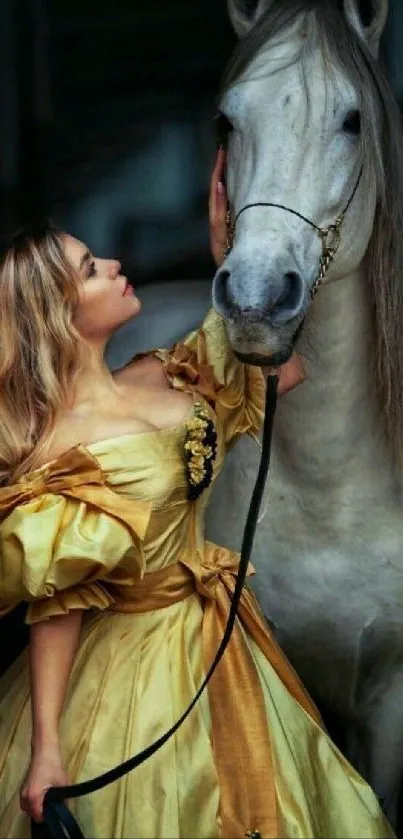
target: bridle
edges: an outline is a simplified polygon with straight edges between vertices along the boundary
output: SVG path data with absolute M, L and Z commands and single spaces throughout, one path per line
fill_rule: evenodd
M 361 168 L 356 184 L 344 209 L 340 215 L 336 218 L 335 222 L 327 227 L 320 227 L 301 213 L 284 205 L 271 202 L 258 202 L 248 204 L 241 208 L 235 216 L 233 209 L 228 205 L 227 215 L 226 219 L 227 223 L 227 246 L 224 255 L 225 259 L 232 250 L 235 237 L 236 225 L 239 218 L 245 211 L 254 207 L 272 207 L 284 210 L 298 217 L 304 221 L 317 231 L 322 241 L 322 254 L 320 260 L 319 273 L 310 290 L 310 295 L 313 300 L 327 273 L 339 247 L 341 239 L 341 226 L 355 196 L 363 174 L 363 168 Z

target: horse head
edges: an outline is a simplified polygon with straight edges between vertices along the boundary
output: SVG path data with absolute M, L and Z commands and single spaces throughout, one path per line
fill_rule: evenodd
M 228 0 L 231 21 L 241 41 L 223 82 L 217 119 L 220 141 L 227 147 L 227 189 L 234 228 L 232 245 L 213 282 L 213 303 L 227 322 L 231 343 L 241 359 L 257 363 L 283 363 L 289 356 L 311 304 L 324 250 L 323 229 L 332 228 L 330 236 L 334 244 L 334 223 L 341 242 L 323 280 L 324 284 L 345 278 L 355 272 L 369 249 L 381 184 L 382 153 L 380 149 L 381 96 L 377 95 L 378 77 L 372 73 L 387 15 L 387 0 L 257 0 Z

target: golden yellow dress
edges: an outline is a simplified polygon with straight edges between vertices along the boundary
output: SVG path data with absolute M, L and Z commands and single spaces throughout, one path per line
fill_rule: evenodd
M 156 351 L 172 387 L 194 394 L 194 405 L 187 421 L 177 428 L 141 434 L 129 434 L 72 449 L 10 487 L 0 489 L 0 605 L 3 615 L 21 601 L 29 601 L 27 619 L 30 623 L 77 608 L 86 609 L 81 638 L 70 681 L 60 725 L 64 761 L 72 782 L 93 778 L 149 745 L 175 722 L 194 695 L 222 637 L 238 562 L 238 554 L 204 541 L 204 514 L 211 486 L 193 500 L 188 499 L 189 476 L 213 465 L 213 478 L 219 473 L 227 447 L 242 433 L 256 433 L 261 425 L 265 386 L 259 369 L 238 363 L 230 347 L 222 319 L 211 310 L 202 326 L 170 350 Z M 207 690 L 177 734 L 140 768 L 100 792 L 70 802 L 86 838 L 139 837 L 150 839 L 235 839 L 253 834 L 263 837 L 393 837 L 372 791 L 341 755 L 323 729 L 319 715 L 269 631 L 249 591 L 244 592 L 238 624 L 223 659 Z M 25 651 L 0 681 L 0 837 L 21 839 L 30 835 L 30 820 L 19 808 L 19 789 L 30 758 L 30 703 L 27 655 Z M 208 459 L 209 447 L 198 449 L 207 418 L 218 436 L 215 460 Z

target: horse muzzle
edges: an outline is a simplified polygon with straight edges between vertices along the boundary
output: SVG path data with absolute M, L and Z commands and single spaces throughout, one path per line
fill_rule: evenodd
M 236 260 L 234 251 L 217 272 L 213 285 L 213 305 L 226 321 L 231 344 L 238 358 L 246 363 L 277 366 L 286 362 L 291 354 L 298 334 L 311 302 L 309 291 L 309 282 L 304 279 L 295 266 L 285 266 L 290 270 L 285 270 L 257 271 L 257 266 L 247 266 Z

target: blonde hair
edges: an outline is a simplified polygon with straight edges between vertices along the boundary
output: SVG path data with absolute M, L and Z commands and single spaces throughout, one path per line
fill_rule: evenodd
M 81 337 L 72 323 L 79 296 L 79 276 L 64 254 L 61 231 L 47 223 L 37 230 L 25 228 L 15 236 L 0 261 L 0 484 L 9 483 L 36 466 L 40 456 L 46 451 L 52 437 L 57 416 L 71 397 L 73 383 L 79 369 Z

